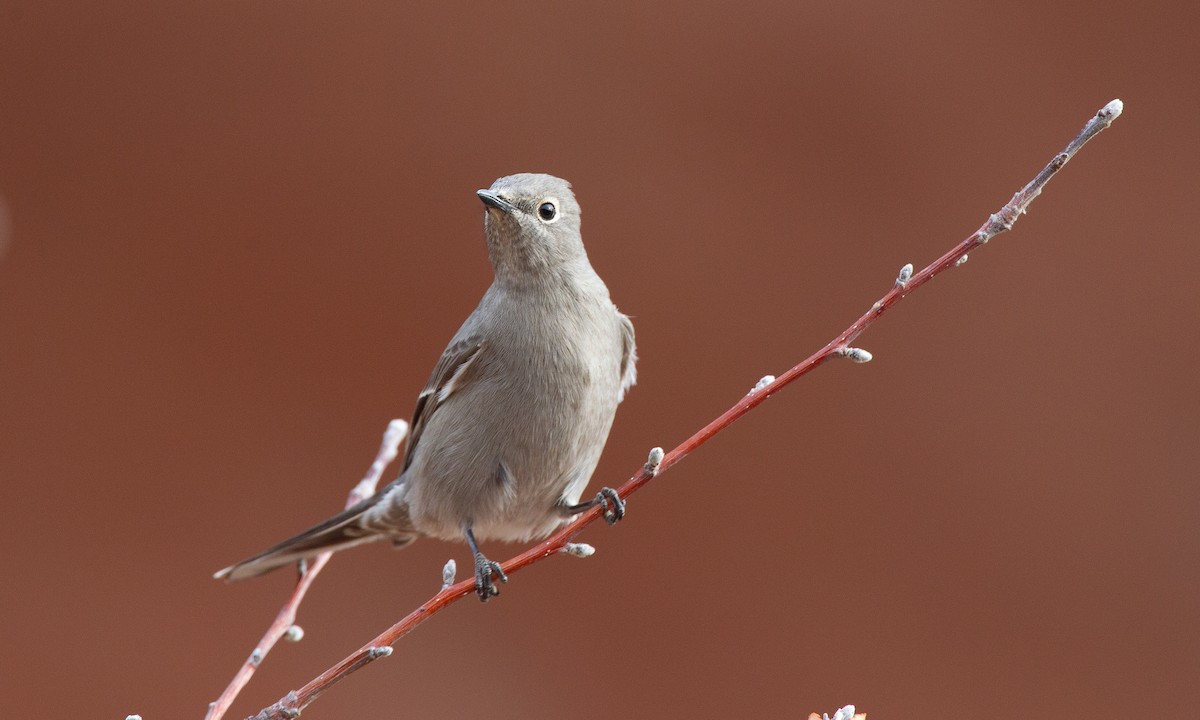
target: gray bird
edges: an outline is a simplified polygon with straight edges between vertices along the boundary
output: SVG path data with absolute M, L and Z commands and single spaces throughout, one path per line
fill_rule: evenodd
M 494 580 L 508 581 L 499 564 L 485 558 L 477 540 L 527 541 L 546 536 L 576 514 L 600 503 L 610 524 L 624 516 L 624 503 L 610 487 L 582 504 L 579 500 L 598 462 L 618 405 L 635 379 L 636 358 L 633 325 L 611 302 L 608 290 L 589 263 L 580 235 L 580 208 L 567 181 L 545 174 L 519 174 L 497 179 L 490 189 L 476 192 L 485 205 L 484 224 L 494 281 L 443 353 L 418 398 L 400 476 L 370 498 L 280 544 L 214 574 L 229 581 L 255 576 L 317 554 L 386 539 L 401 547 L 422 536 L 466 540 L 474 557 L 476 591 L 484 602 L 500 592 Z

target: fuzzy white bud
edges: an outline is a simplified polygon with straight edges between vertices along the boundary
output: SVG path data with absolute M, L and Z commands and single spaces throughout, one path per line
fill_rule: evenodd
M 586 558 L 592 556 L 595 552 L 595 548 L 589 544 L 583 543 L 566 543 L 562 548 L 561 552 L 575 557 Z
M 660 447 L 654 447 L 649 453 L 647 461 L 644 467 L 647 472 L 652 476 L 657 474 L 661 463 L 664 457 L 664 450 Z
M 873 359 L 873 355 L 869 352 L 860 348 L 844 347 L 839 352 L 840 355 L 847 358 L 856 363 L 865 363 L 869 362 Z
M 773 375 L 765 375 L 760 379 L 752 389 L 749 394 L 753 394 L 761 390 L 775 381 L 776 377 Z

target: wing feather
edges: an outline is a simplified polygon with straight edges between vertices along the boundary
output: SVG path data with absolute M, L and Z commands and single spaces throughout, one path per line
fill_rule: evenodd
M 469 374 L 487 344 L 479 335 L 471 335 L 453 342 L 444 352 L 436 365 L 426 386 L 419 395 L 412 419 L 410 433 L 406 448 L 403 468 L 407 469 L 413 459 L 413 455 L 424 429 L 435 412 L 456 391 L 469 381 Z

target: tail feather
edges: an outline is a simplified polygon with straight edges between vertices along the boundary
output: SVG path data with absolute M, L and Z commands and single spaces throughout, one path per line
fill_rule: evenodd
M 254 556 L 214 573 L 214 578 L 231 581 L 254 577 L 327 551 L 335 551 L 383 539 L 404 540 L 408 537 L 400 533 L 394 537 L 389 533 L 364 528 L 360 521 L 367 510 L 378 502 L 382 493 L 360 503 Z

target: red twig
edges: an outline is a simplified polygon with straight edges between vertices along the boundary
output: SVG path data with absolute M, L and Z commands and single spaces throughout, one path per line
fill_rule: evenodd
M 210 704 L 205 720 L 221 720 L 237 696 L 250 680 L 258 667 L 280 638 L 291 633 L 297 640 L 302 633 L 299 627 L 295 625 L 297 611 L 307 592 L 333 554 L 329 552 L 319 555 L 307 564 L 307 568 L 299 577 L 295 588 L 254 650 L 216 701 Z M 366 475 L 350 492 L 346 504 L 347 508 L 372 495 L 386 467 L 397 457 L 399 445 L 407 433 L 407 423 L 401 420 L 393 420 L 389 424 L 376 457 Z
M 913 275 L 911 264 L 902 268 L 893 288 L 857 320 L 821 349 L 776 379 L 763 383 L 717 418 L 665 455 L 656 448 L 647 464 L 616 490 L 622 499 L 635 492 L 659 473 L 673 466 L 720 431 L 790 383 L 836 355 L 860 362 L 870 361 L 870 354 L 848 346 L 863 330 L 904 297 L 943 271 L 962 262 L 970 251 L 1011 227 L 1048 181 L 1089 140 L 1110 125 L 1124 108 L 1119 100 L 1114 100 L 1101 109 L 1085 126 L 1081 133 L 1028 184 L 974 233 L 921 271 Z M 420 624 L 457 600 L 474 592 L 473 578 L 444 588 L 416 610 L 365 645 L 299 689 L 290 693 L 248 720 L 281 720 L 294 718 L 332 685 L 373 660 L 390 655 L 392 645 Z M 564 551 L 570 541 L 601 515 L 602 509 L 596 505 L 537 545 L 502 564 L 504 572 L 510 575 L 535 562 Z

